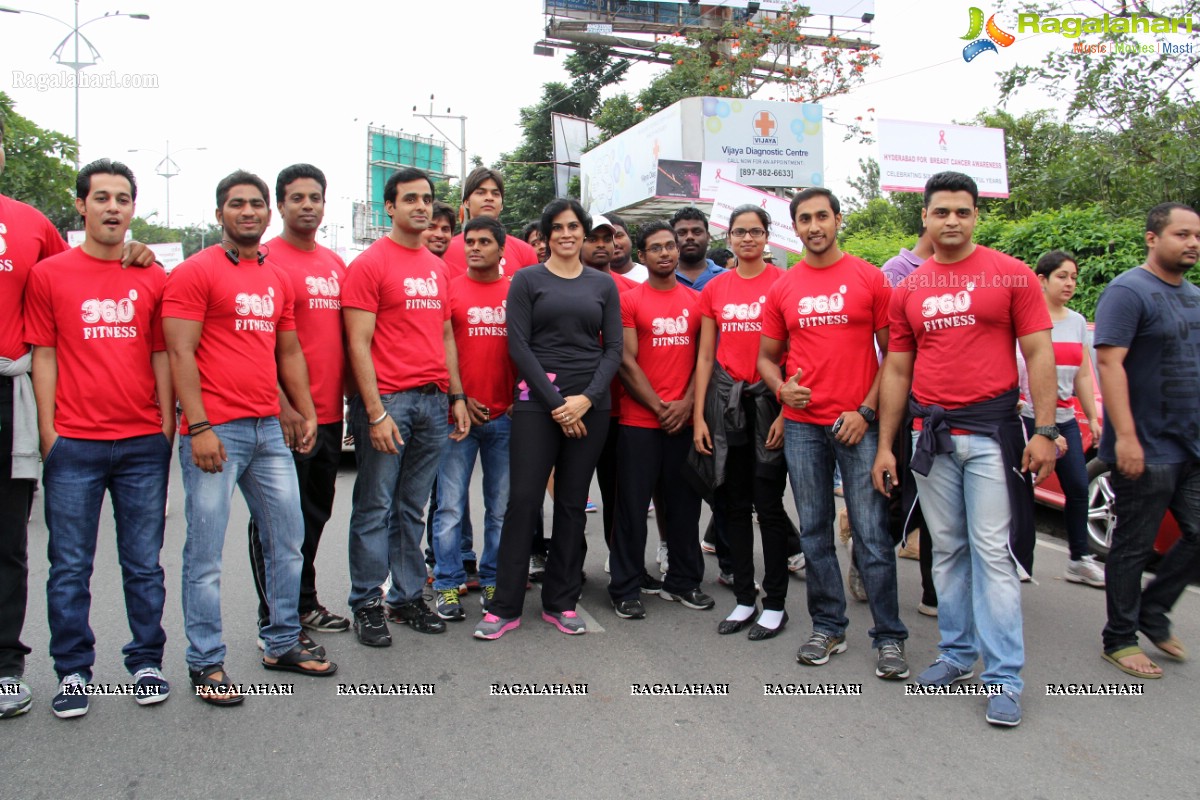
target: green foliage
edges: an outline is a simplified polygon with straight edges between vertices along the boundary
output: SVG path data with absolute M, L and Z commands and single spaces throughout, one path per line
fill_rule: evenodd
M 871 235 L 900 235 L 904 233 L 903 215 L 900 209 L 883 197 L 876 197 L 859 209 L 844 213 L 842 229 L 840 233 L 841 238 L 854 236 L 865 233 Z
M 133 217 L 130 226 L 131 237 L 140 243 L 151 244 L 178 242 L 182 241 L 182 231 L 178 229 L 170 229 L 163 226 L 149 223 L 143 217 Z
M 1073 207 L 1033 213 L 1023 219 L 1013 220 L 994 214 L 982 219 L 975 229 L 974 241 L 1008 254 L 1033 267 L 1042 254 L 1054 249 L 1063 249 L 1075 255 L 1079 269 L 1079 279 L 1076 294 L 1069 306 L 1089 319 L 1094 318 L 1095 305 L 1104 288 L 1114 277 L 1144 261 L 1144 219 L 1131 217 L 1113 218 L 1098 203 L 1083 207 Z
M 65 134 L 42 128 L 14 111 L 14 102 L 4 93 L 0 91 L 0 113 L 5 119 L 4 147 L 6 162 L 0 180 L 0 192 L 33 206 L 46 215 L 62 233 L 77 226 L 79 219 L 74 207 L 75 183 L 74 159 L 78 150 L 75 141 Z
M 880 168 L 876 159 L 870 156 L 866 160 L 858 159 L 858 164 L 860 171 L 859 176 L 848 180 L 848 184 L 857 194 L 844 200 L 843 205 L 844 213 L 848 214 L 862 208 L 871 201 L 883 197 L 880 185 Z
M 845 252 L 850 253 L 878 267 L 882 267 L 885 262 L 898 254 L 902 248 L 911 248 L 915 243 L 915 237 L 901 232 L 895 229 L 885 229 L 881 231 L 872 231 L 863 229 L 856 233 L 840 237 L 840 246 Z

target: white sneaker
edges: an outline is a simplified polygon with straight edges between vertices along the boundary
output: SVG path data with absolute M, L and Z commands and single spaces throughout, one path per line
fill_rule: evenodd
M 1095 559 L 1093 555 L 1087 555 L 1078 560 L 1069 560 L 1064 576 L 1065 580 L 1069 582 L 1080 583 L 1099 588 L 1105 587 L 1105 575 L 1104 568 Z
M 606 556 L 604 568 L 605 573 L 610 573 L 610 556 Z
M 661 574 L 666 574 L 668 570 L 668 549 L 665 541 L 660 540 L 656 555 L 656 561 L 659 565 Z
M 806 559 L 803 553 L 797 553 L 788 557 L 788 570 L 792 573 L 796 573 L 799 578 L 803 580 L 805 576 Z

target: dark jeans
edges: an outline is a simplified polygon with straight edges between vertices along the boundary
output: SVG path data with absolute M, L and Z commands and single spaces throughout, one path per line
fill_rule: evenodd
M 683 593 L 699 587 L 703 574 L 703 560 L 699 543 L 700 496 L 684 476 L 688 453 L 693 446 L 690 425 L 679 434 L 669 435 L 662 430 L 622 425 L 618 445 L 618 504 L 616 526 L 611 546 L 609 594 L 615 602 L 638 598 L 645 569 L 645 550 L 648 527 L 646 510 L 652 497 L 656 497 L 656 511 L 664 529 L 670 558 L 668 572 L 664 579 L 664 590 L 673 593 Z
M 318 426 L 315 445 L 307 454 L 294 454 L 305 531 L 301 551 L 303 560 L 300 579 L 300 592 L 298 609 L 300 617 L 320 607 L 316 587 L 315 559 L 324 527 L 331 517 L 335 492 L 335 485 L 341 454 L 343 423 L 339 421 Z M 269 619 L 269 611 L 265 595 L 266 576 L 264 555 L 258 525 L 252 516 L 248 526 L 249 551 L 256 592 L 259 598 L 258 615 L 259 627 L 265 626 Z
M 712 514 L 704 536 L 703 541 L 714 546 L 720 573 L 731 575 L 734 571 L 732 557 L 730 553 L 726 525 L 726 515 L 721 497 L 719 494 L 711 505 Z M 786 542 L 788 556 L 802 553 L 799 532 L 791 517 L 786 517 L 788 532 Z M 786 489 L 786 472 L 783 478 Z M 759 518 L 760 528 L 763 521 Z
M 28 572 L 27 555 L 27 526 L 36 481 L 11 478 L 11 460 L 13 440 L 13 379 L 0 375 L 0 677 L 18 677 L 24 673 L 25 658 L 31 651 L 20 639 L 26 612 Z
M 755 444 L 749 443 L 729 448 L 725 484 L 718 489 L 719 505 L 724 510 L 728 544 L 732 561 L 734 580 L 734 592 L 739 605 L 754 606 L 757 593 L 754 583 L 754 534 L 752 512 L 757 511 L 762 543 L 764 566 L 764 610 L 783 610 L 788 586 L 788 538 L 792 527 L 783 505 L 783 494 L 786 487 L 787 473 L 780 468 L 774 477 L 764 477 L 756 474 Z
M 160 433 L 112 441 L 100 441 L 58 437 L 44 461 L 45 516 L 49 532 L 48 555 L 50 564 L 47 590 L 50 651 L 58 678 L 78 672 L 91 681 L 95 640 L 89 621 L 92 600 L 90 590 L 101 511 L 105 493 L 110 494 L 116 525 L 116 537 L 128 622 L 133 639 L 123 648 L 126 669 L 132 674 L 144 667 L 161 668 L 166 637 L 161 622 L 165 598 L 164 572 L 158 559 L 163 545 L 165 506 L 172 444 Z
M 1089 553 L 1087 525 L 1088 503 L 1088 484 L 1086 459 L 1083 449 L 1080 429 L 1077 421 L 1074 419 L 1057 424 L 1060 434 L 1067 440 L 1068 450 L 1056 463 L 1055 471 L 1065 499 L 1063 510 L 1071 560 L 1077 561 Z M 1034 420 L 1022 417 L 1028 437 L 1032 436 L 1035 428 Z
M 566 437 L 547 411 L 515 411 L 513 415 L 510 454 L 510 493 L 501 536 L 497 563 L 496 592 L 489 612 L 505 619 L 520 617 L 523 609 L 532 543 L 551 470 L 555 473 L 555 492 L 552 531 L 545 575 L 542 586 L 542 605 L 545 610 L 555 612 L 574 610 L 582 588 L 581 578 L 584 554 L 585 506 L 593 472 L 607 436 L 611 412 L 592 408 L 581 419 L 588 434 L 578 439 Z
M 1103 631 L 1104 650 L 1110 652 L 1136 644 L 1139 629 L 1154 643 L 1170 638 L 1170 623 L 1167 614 L 1200 568 L 1200 462 L 1193 461 L 1185 464 L 1146 464 L 1144 473 L 1137 481 L 1124 478 L 1114 468 L 1111 477 L 1117 521 L 1106 566 L 1107 623 Z M 1143 589 L 1141 583 L 1142 573 L 1152 557 L 1154 545 L 1165 513 L 1169 508 L 1179 525 L 1181 536 L 1159 562 L 1154 579 Z

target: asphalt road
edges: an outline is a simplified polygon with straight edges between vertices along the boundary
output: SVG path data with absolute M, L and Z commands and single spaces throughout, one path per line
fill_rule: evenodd
M 140 708 L 128 697 L 94 697 L 86 717 L 65 721 L 54 719 L 48 704 L 57 687 L 47 652 L 45 527 L 39 499 L 30 531 L 31 593 L 24 640 L 33 648 L 26 676 L 36 696 L 30 714 L 0 722 L 0 798 L 206 798 L 561 797 L 565 798 L 814 796 L 835 798 L 1076 797 L 1182 796 L 1195 794 L 1200 673 L 1195 663 L 1164 663 L 1166 679 L 1142 683 L 1118 672 L 1099 658 L 1104 592 L 1061 581 L 1066 549 L 1052 534 L 1043 534 L 1033 583 L 1023 588 L 1027 662 L 1023 725 L 999 730 L 984 723 L 982 697 L 906 697 L 904 685 L 874 678 L 867 606 L 850 601 L 849 650 L 819 669 L 799 666 L 793 655 L 809 629 L 801 581 L 791 582 L 789 628 L 777 639 L 759 643 L 715 634 L 716 624 L 733 604 L 732 593 L 716 584 L 715 560 L 706 558 L 705 589 L 719 601 L 715 611 L 693 611 L 651 596 L 645 621 L 620 621 L 607 603 L 598 515 L 589 515 L 590 548 L 582 607 L 598 625 L 588 636 L 566 637 L 539 620 L 536 590 L 528 596 L 524 626 L 493 643 L 470 637 L 480 610 L 474 593 L 466 602 L 470 618 L 437 637 L 393 625 L 394 646 L 385 650 L 361 647 L 350 633 L 317 635 L 340 667 L 337 677 L 321 679 L 264 671 L 255 644 L 255 600 L 246 560 L 246 506 L 238 499 L 225 545 L 224 620 L 232 679 L 295 686 L 291 697 L 254 697 L 232 709 L 211 708 L 189 695 L 179 590 L 183 538 L 182 492 L 175 464 L 164 560 L 168 583 L 166 672 L 174 691 L 168 703 Z M 104 519 L 93 587 L 92 623 L 98 638 L 96 682 L 126 683 L 119 649 L 128 640 L 111 517 Z M 318 561 L 319 589 L 326 605 L 344 610 L 348 584 L 345 541 L 354 471 L 339 475 L 337 504 Z M 899 561 L 903 618 L 911 630 L 907 653 L 915 674 L 936 656 L 937 621 L 916 614 L 920 576 L 915 560 Z M 587 696 L 491 696 L 493 682 L 587 684 Z M 379 697 L 338 696 L 338 683 L 435 684 L 434 695 Z M 631 685 L 651 683 L 729 684 L 726 696 L 631 696 Z M 1143 696 L 1047 696 L 1046 685 L 1062 683 L 1122 684 L 1144 688 Z M 763 696 L 767 683 L 861 685 L 860 696 Z M 1178 636 L 1200 649 L 1200 599 L 1189 589 L 1173 614 Z M 483 509 L 477 483 L 473 507 Z M 1039 516 L 1053 527 L 1053 511 Z

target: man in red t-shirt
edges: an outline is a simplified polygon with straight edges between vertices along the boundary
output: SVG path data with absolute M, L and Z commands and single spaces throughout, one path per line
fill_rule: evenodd
M 695 609 L 711 609 L 715 602 L 699 588 L 704 569 L 699 544 L 700 495 L 682 475 L 692 443 L 693 380 L 700 314 L 698 294 L 677 281 L 678 245 L 674 231 L 663 221 L 647 224 L 639 235 L 639 251 L 651 274 L 647 281 L 621 295 L 624 347 L 620 375 L 628 393 L 621 397 L 620 434 L 617 443 L 617 518 L 611 544 L 609 594 L 618 617 L 641 620 L 646 613 L 640 598 L 645 568 L 648 505 L 652 496 L 657 496 L 672 559 L 659 596 Z
M 351 590 L 349 600 L 359 641 L 366 646 L 389 646 L 392 638 L 384 616 L 425 633 L 444 633 L 445 625 L 422 599 L 426 575 L 421 555 L 422 516 L 447 441 L 446 422 L 448 412 L 455 419 L 449 438 L 461 442 L 471 427 L 466 396 L 462 393 L 449 299 L 450 291 L 444 264 L 421 244 L 421 234 L 429 225 L 434 186 L 426 173 L 407 167 L 392 174 L 384 188 L 385 208 L 392 220 L 391 232 L 367 248 L 351 265 L 341 294 L 350 364 L 359 393 L 351 399 L 349 412 L 358 469 L 349 529 Z M 385 606 L 380 587 L 390 574 L 392 580 Z
M 933 578 L 939 601 L 940 655 L 916 680 L 921 685 L 944 686 L 971 678 L 975 661 L 982 655 L 982 681 L 998 691 L 989 698 L 986 721 L 1012 727 L 1021 721 L 1020 699 L 1024 658 L 1019 573 L 1032 567 L 1032 494 L 1021 472 L 1035 472 L 1042 481 L 1055 466 L 1057 429 L 1053 427 L 1057 389 L 1050 320 L 1037 279 L 1023 263 L 971 241 L 977 217 L 978 189 L 973 179 L 961 173 L 945 172 L 933 175 L 925 185 L 923 219 L 934 246 L 934 255 L 897 285 L 890 304 L 890 339 L 881 382 L 880 432 L 872 475 L 877 490 L 887 494 L 897 473 L 892 445 L 907 412 L 914 416 L 914 453 L 910 464 L 933 545 Z M 1026 361 L 1038 428 L 1027 444 L 1017 411 L 1018 377 L 1015 353 L 1018 343 Z
M 478 167 L 467 176 L 463 184 L 462 214 L 464 221 L 480 216 L 487 216 L 498 219 L 503 209 L 504 182 L 499 172 L 485 167 Z M 515 235 L 506 239 L 501 265 L 501 272 L 509 277 L 522 267 L 540 263 L 535 249 Z M 449 246 L 442 255 L 450 278 L 454 279 L 466 272 L 467 267 L 462 233 L 451 239 Z
M 454 235 L 455 219 L 454 211 L 450 206 L 435 200 L 430 218 L 430 225 L 422 234 L 421 238 L 422 242 L 429 251 L 440 258 L 443 258 Z
M 340 294 L 347 270 L 339 255 L 316 242 L 316 234 L 323 220 L 327 182 L 323 171 L 310 164 L 295 164 L 284 169 L 276 179 L 276 202 L 284 227 L 283 234 L 264 245 L 272 262 L 290 281 L 296 299 L 294 310 L 296 333 L 307 365 L 312 397 L 317 416 L 317 430 L 312 448 L 303 453 L 293 449 L 304 520 L 303 560 L 298 609 L 301 626 L 313 631 L 336 632 L 349 630 L 350 620 L 327 610 L 319 601 L 316 588 L 315 559 L 325 525 L 331 517 L 342 444 L 345 361 Z M 249 524 L 249 548 L 259 600 L 258 619 L 262 628 L 270 616 L 265 593 L 265 563 L 257 522 L 253 517 Z M 305 419 L 290 403 L 285 392 L 280 392 L 280 421 L 287 446 L 302 440 Z M 302 643 L 316 653 L 324 651 L 303 632 Z
M 86 165 L 78 174 L 76 208 L 83 217 L 86 237 L 82 246 L 39 262 L 30 272 L 25 298 L 26 340 L 33 348 L 33 378 L 44 467 L 45 513 L 49 534 L 48 619 L 51 633 L 50 650 L 61 686 L 51 708 L 58 718 L 82 716 L 89 709 L 85 686 L 91 681 L 95 639 L 89 624 L 90 587 L 101 508 L 107 490 L 113 506 L 131 643 L 124 648 L 126 668 L 135 679 L 139 705 L 165 701 L 170 689 L 161 672 L 165 634 L 160 623 L 166 594 L 160 562 L 171 446 L 175 430 L 174 402 L 160 316 L 166 274 L 161 267 L 125 271 L 120 263 L 125 234 L 135 211 L 136 181 L 127 166 L 104 159 Z
M 223 229 L 223 241 L 194 254 L 171 273 L 163 296 L 163 324 L 175 389 L 183 411 L 180 459 L 186 499 L 187 537 L 184 550 L 183 599 L 189 673 L 200 699 L 216 705 L 233 705 L 245 699 L 231 683 L 223 664 L 226 648 L 222 638 L 220 594 L 221 554 L 235 485 L 240 487 L 253 517 L 259 521 L 264 559 L 269 622 L 259 630 L 264 646 L 263 667 L 317 676 L 332 676 L 337 666 L 301 645 L 298 606 L 304 532 L 293 452 L 306 453 L 314 446 L 317 423 L 304 356 L 296 331 L 293 283 L 259 246 L 270 220 L 269 191 L 263 179 L 239 169 L 218 183 L 216 216 Z M 286 434 L 280 424 L 280 387 L 304 423 Z
M 20 641 L 27 601 L 27 526 L 39 469 L 38 434 L 34 393 L 30 377 L 31 353 L 24 339 L 24 293 L 29 272 L 36 262 L 68 249 L 54 225 L 35 208 L 0 193 L 0 719 L 27 713 L 32 701 L 30 690 L 21 678 L 30 649 Z M 144 245 L 131 241 L 123 247 L 121 262 L 126 266 L 144 267 L 154 263 L 154 253 Z M 4 139 L 5 121 L 0 114 L 0 177 L 5 167 Z
M 834 540 L 833 465 L 840 467 L 850 523 L 855 533 L 855 558 L 867 590 L 874 626 L 869 632 L 877 653 L 875 673 L 879 678 L 901 680 L 909 675 L 903 648 L 909 632 L 899 618 L 895 554 L 888 530 L 886 500 L 872 490 L 870 472 L 877 441 L 878 359 L 875 346 L 886 349 L 890 290 L 882 273 L 869 263 L 841 251 L 836 240 L 842 220 L 838 199 L 827 189 L 816 187 L 800 191 L 790 203 L 794 227 L 805 246 L 804 258 L 772 285 L 765 298 L 758 368 L 783 405 L 785 454 L 800 521 L 801 547 L 806 558 L 808 606 L 814 630 L 797 655 L 798 662 L 811 666 L 826 664 L 832 654 L 845 652 L 846 604 Z M 787 347 L 786 380 L 779 365 Z
M 459 587 L 468 580 L 462 554 L 462 527 L 469 513 L 467 501 L 476 457 L 482 462 L 485 524 L 483 546 L 477 566 L 484 614 L 495 592 L 497 551 L 508 498 L 509 476 L 509 448 L 515 369 L 508 354 L 506 314 L 509 279 L 499 272 L 506 232 L 495 218 L 481 216 L 468 221 L 463 232 L 469 272 L 451 281 L 450 306 L 460 374 L 471 424 L 468 437 L 450 443 L 440 463 L 437 480 L 437 507 L 434 519 L 434 544 L 436 556 L 434 583 L 436 613 L 441 619 L 459 621 L 466 616 L 459 599 Z

